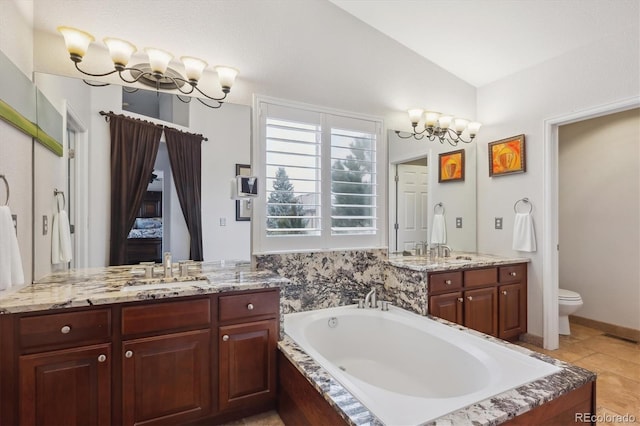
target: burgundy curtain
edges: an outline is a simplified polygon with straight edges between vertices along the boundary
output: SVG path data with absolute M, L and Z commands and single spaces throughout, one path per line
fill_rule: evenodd
M 165 136 L 171 168 L 177 193 L 190 236 L 190 260 L 203 261 L 201 202 L 201 144 L 203 136 L 179 131 L 165 126 Z
M 153 170 L 163 128 L 148 122 L 110 113 L 105 115 L 109 116 L 111 141 L 111 218 L 110 265 L 121 265 L 125 263 L 125 253 L 128 234 L 135 220 L 136 214 L 140 207 Z

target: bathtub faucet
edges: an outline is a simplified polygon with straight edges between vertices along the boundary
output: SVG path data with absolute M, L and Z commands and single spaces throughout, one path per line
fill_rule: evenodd
M 368 308 L 377 309 L 376 290 L 374 286 L 366 296 L 365 298 L 364 305 L 365 308 L 370 307 Z

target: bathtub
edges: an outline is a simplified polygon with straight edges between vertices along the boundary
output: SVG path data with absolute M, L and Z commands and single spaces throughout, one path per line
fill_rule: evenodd
M 393 306 L 388 311 L 359 309 L 354 305 L 285 315 L 284 330 L 302 349 L 327 371 L 374 415 L 387 425 L 417 425 L 557 372 L 560 368 L 482 338 Z

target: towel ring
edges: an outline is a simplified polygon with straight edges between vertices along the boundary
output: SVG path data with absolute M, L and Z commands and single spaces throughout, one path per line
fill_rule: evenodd
M 4 181 L 4 183 L 6 190 L 6 199 L 4 204 L 1 205 L 3 206 L 7 206 L 8 204 L 9 199 L 10 195 L 10 188 L 7 180 L 5 176 L 0 174 L 0 179 Z
M 62 195 L 63 203 L 62 209 L 63 211 L 66 206 L 66 200 L 64 192 L 57 189 L 54 189 L 54 197 L 56 197 L 56 202 L 58 209 L 59 213 L 60 212 L 59 199 L 58 195 Z
M 529 210 L 528 212 L 529 214 L 532 212 L 533 206 L 529 199 L 525 197 L 515 202 L 514 207 L 514 212 L 517 213 L 518 213 L 517 207 L 520 202 L 527 204 L 529 206 Z
M 443 214 L 445 213 L 445 209 L 442 202 L 440 202 L 434 205 L 434 214 L 439 214 L 437 213 L 437 209 L 439 206 L 442 210 L 441 214 Z

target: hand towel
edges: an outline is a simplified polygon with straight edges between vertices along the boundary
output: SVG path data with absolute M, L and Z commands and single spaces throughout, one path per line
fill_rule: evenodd
M 533 219 L 530 213 L 516 213 L 514 222 L 513 239 L 512 248 L 517 251 L 534 252 L 536 251 L 536 243 Z
M 440 213 L 436 213 L 433 218 L 432 224 L 430 244 L 446 244 L 446 230 L 445 219 L 444 214 Z
M 24 276 L 19 248 L 15 230 L 10 210 L 8 206 L 0 206 L 0 290 L 4 290 L 9 288 L 13 285 L 20 285 L 24 283 Z
M 71 238 L 69 221 L 68 216 L 65 210 L 60 210 L 62 211 L 53 214 L 51 233 L 52 231 L 52 264 L 67 263 L 72 259 Z

